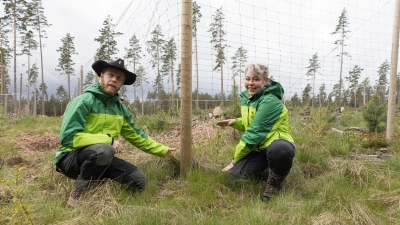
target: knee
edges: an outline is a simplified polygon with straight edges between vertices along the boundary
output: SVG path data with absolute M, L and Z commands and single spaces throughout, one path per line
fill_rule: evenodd
M 282 176 L 286 176 L 290 171 L 292 166 L 294 155 L 294 148 L 289 142 L 285 141 L 281 140 L 283 141 L 276 141 L 271 144 L 271 148 L 268 149 L 267 154 L 269 169 L 273 172 Z
M 106 145 L 106 149 L 105 147 L 104 150 L 102 154 L 105 156 L 103 156 L 110 164 L 111 162 L 111 161 L 114 156 L 115 152 L 114 148 L 110 145 Z
M 111 145 L 105 144 L 101 144 L 96 150 L 96 164 L 99 165 L 109 165 L 114 157 L 115 152 L 114 149 Z
M 269 160 L 284 161 L 292 161 L 294 156 L 294 150 L 293 146 L 289 143 L 279 143 L 279 145 L 273 146 L 272 145 L 268 152 L 267 150 L 267 157 Z

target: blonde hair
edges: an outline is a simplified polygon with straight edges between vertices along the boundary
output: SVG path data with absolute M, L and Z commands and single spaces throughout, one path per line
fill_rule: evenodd
M 269 70 L 268 66 L 264 65 L 265 64 L 249 63 L 245 68 L 245 74 L 249 73 L 248 72 L 252 74 L 260 77 L 265 80 L 266 79 L 268 79 L 267 85 L 270 85 L 271 83 L 269 77 Z

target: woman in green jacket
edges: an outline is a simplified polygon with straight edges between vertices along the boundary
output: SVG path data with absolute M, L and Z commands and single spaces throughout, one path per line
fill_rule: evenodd
M 228 183 L 232 183 L 236 180 L 249 177 L 262 178 L 264 173 L 268 175 L 266 187 L 262 197 L 263 201 L 269 201 L 274 194 L 281 188 L 281 184 L 290 171 L 295 153 L 294 140 L 291 133 L 288 116 L 288 111 L 281 101 L 283 96 L 284 91 L 280 83 L 269 80 L 269 72 L 267 66 L 260 64 L 248 64 L 245 70 L 245 79 L 244 84 L 245 90 L 240 94 L 241 118 L 223 120 L 215 123 L 221 127 L 230 126 L 244 133 L 236 147 L 235 153 L 232 162 L 223 169 L 223 171 L 229 173 Z
M 83 94 L 71 100 L 65 111 L 60 132 L 60 140 L 61 144 L 56 154 L 55 161 L 57 171 L 72 179 L 75 179 L 75 185 L 66 204 L 72 206 L 76 205 L 83 194 L 90 186 L 91 182 L 108 178 L 127 185 L 131 190 L 140 190 L 144 188 L 147 179 L 141 170 L 129 162 L 115 156 L 120 150 L 121 144 L 118 138 L 121 136 L 131 144 L 145 152 L 162 157 L 177 149 L 160 144 L 153 140 L 139 128 L 135 124 L 129 111 L 121 102 L 118 92 L 123 85 L 132 85 L 137 75 L 125 69 L 123 60 L 119 59 L 111 62 L 99 60 L 93 63 L 92 68 L 100 78 L 100 83 L 93 84 L 86 89 Z

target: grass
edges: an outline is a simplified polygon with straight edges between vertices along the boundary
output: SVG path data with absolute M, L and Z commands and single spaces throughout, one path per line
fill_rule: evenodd
M 120 157 L 132 162 L 140 168 L 149 178 L 148 186 L 143 192 L 132 193 L 117 183 L 108 181 L 83 196 L 81 204 L 74 208 L 66 207 L 66 200 L 74 182 L 55 171 L 53 161 L 56 147 L 50 147 L 44 151 L 23 148 L 18 144 L 26 142 L 28 136 L 51 134 L 58 135 L 61 118 L 29 118 L 15 119 L 0 115 L 0 140 L 2 144 L 0 151 L 0 175 L 2 182 L 0 188 L 0 224 L 214 224 L 384 224 L 397 224 L 400 219 L 400 161 L 398 136 L 381 151 L 381 136 L 374 134 L 365 134 L 355 131 L 346 131 L 346 127 L 366 127 L 359 111 L 346 111 L 340 115 L 334 115 L 322 110 L 311 110 L 309 115 L 303 115 L 302 110 L 292 110 L 292 127 L 296 142 L 296 155 L 292 170 L 285 181 L 282 191 L 269 203 L 262 202 L 259 197 L 263 190 L 265 184 L 250 181 L 231 189 L 225 185 L 226 175 L 220 171 L 231 159 L 239 134 L 217 128 L 215 136 L 208 136 L 194 143 L 193 156 L 194 166 L 185 180 L 177 176 L 176 166 L 160 158 L 142 153 L 128 145 Z M 343 134 L 332 131 L 331 128 L 343 130 Z

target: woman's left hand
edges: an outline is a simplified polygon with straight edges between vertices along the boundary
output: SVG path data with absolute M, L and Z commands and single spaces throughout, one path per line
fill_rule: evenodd
M 217 125 L 221 127 L 230 126 L 234 125 L 236 123 L 236 119 L 226 119 L 228 120 L 217 121 L 216 124 Z

